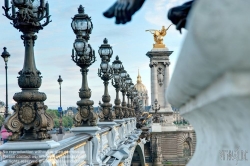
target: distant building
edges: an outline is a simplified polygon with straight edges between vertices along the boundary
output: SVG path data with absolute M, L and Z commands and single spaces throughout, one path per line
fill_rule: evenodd
M 69 116 L 73 117 L 77 112 L 77 107 L 76 107 L 70 106 L 72 107 L 68 107 L 67 110 L 64 111 L 64 116 Z
M 142 80 L 140 74 L 139 75 L 139 71 L 138 69 L 137 84 L 134 85 L 134 86 L 138 92 L 139 97 L 143 102 L 142 104 L 145 109 L 145 106 L 148 106 L 148 93 L 147 89 L 143 83 L 142 85 Z
M 75 114 L 76 116 L 77 110 L 78 112 L 77 107 L 71 106 L 66 108 L 68 109 L 66 111 L 65 109 L 63 115 L 65 116 L 69 116 L 73 117 Z M 93 107 L 93 111 L 96 113 L 97 113 L 101 112 L 99 110 L 99 106 L 97 107 Z

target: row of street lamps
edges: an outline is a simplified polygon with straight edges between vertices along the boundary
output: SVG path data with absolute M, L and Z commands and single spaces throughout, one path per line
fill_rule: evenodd
M 93 28 L 90 16 L 84 13 L 84 9 L 81 4 L 77 13 L 72 20 L 71 26 L 76 36 L 73 46 L 71 58 L 80 68 L 82 76 L 82 85 L 79 91 L 80 100 L 76 102 L 78 112 L 74 117 L 75 127 L 84 127 L 97 126 L 97 120 L 99 115 L 100 122 L 112 122 L 116 119 L 122 119 L 136 116 L 135 109 L 138 115 L 141 108 L 138 94 L 131 79 L 125 70 L 118 56 L 117 56 L 111 67 L 109 63 L 113 53 L 112 47 L 108 44 L 108 40 L 105 38 L 98 51 L 101 58 L 100 68 L 98 70 L 98 76 L 103 80 L 104 86 L 104 94 L 102 98 L 103 103 L 101 103 L 102 111 L 97 115 L 93 110 L 94 101 L 90 100 L 91 96 L 91 90 L 88 85 L 87 75 L 90 67 L 96 60 L 95 53 L 88 41 Z M 5 0 L 5 5 L 3 8 L 5 12 L 5 16 L 9 19 L 13 21 L 13 26 L 22 32 L 21 39 L 24 40 L 25 54 L 23 69 L 19 73 L 18 84 L 22 91 L 15 94 L 13 98 L 17 103 L 12 108 L 15 112 L 5 120 L 5 128 L 13 133 L 9 140 L 16 140 L 20 139 L 27 140 L 47 139 L 51 138 L 47 131 L 52 129 L 54 125 L 53 118 L 45 111 L 47 107 L 44 103 L 47 97 L 45 93 L 38 91 L 42 83 L 42 78 L 41 73 L 36 67 L 34 55 L 34 44 L 37 37 L 35 33 L 42 29 L 50 23 L 49 6 L 48 1 L 45 5 L 44 0 L 40 0 L 40 6 L 34 6 L 32 1 L 28 1 L 12 0 L 12 7 L 9 6 L 9 0 Z M 110 96 L 108 92 L 108 86 L 110 79 L 116 90 L 115 106 L 112 108 L 110 101 Z M 6 67 L 6 110 L 5 115 L 7 118 L 8 112 L 7 89 L 7 63 L 9 55 L 5 47 L 2 56 L 4 58 Z M 58 82 L 60 86 L 60 109 L 61 107 L 61 88 L 62 78 L 59 76 Z M 60 133 L 62 133 L 62 111 L 60 113 Z M 119 91 L 121 91 L 123 96 L 122 103 L 120 107 Z M 11 7 L 12 9 L 12 14 L 8 14 Z M 43 25 L 39 22 L 45 19 Z M 127 105 L 125 99 L 125 94 L 127 97 Z M 15 12 L 16 8 L 18 8 L 19 12 Z
M 5 72 L 6 78 L 6 102 L 5 112 L 4 114 L 6 119 L 8 115 L 8 80 L 7 73 L 8 65 L 7 67 L 8 60 L 10 56 L 11 55 L 7 52 L 7 48 L 5 47 L 2 49 L 4 50 L 2 54 L 1 55 L 4 60 L 5 64 L 5 70 L 6 74 Z
M 134 110 L 132 102 L 133 100 L 138 94 L 132 82 L 132 80 L 124 69 L 122 63 L 117 55 L 111 66 L 109 63 L 113 53 L 112 47 L 108 44 L 108 40 L 105 38 L 102 45 L 99 48 L 98 52 L 100 56 L 101 60 L 100 68 L 98 70 L 98 76 L 103 80 L 104 86 L 104 93 L 102 97 L 101 111 L 98 115 L 101 122 L 111 122 L 115 119 L 121 119 L 135 116 Z M 77 102 L 78 108 L 78 112 L 74 119 L 76 123 L 76 126 L 96 126 L 98 116 L 93 111 L 93 106 L 94 102 L 90 99 L 91 95 L 91 91 L 88 86 L 88 82 L 87 77 L 88 67 L 92 65 L 96 61 L 95 52 L 92 48 L 88 41 L 93 28 L 93 25 L 89 16 L 84 13 L 84 9 L 81 4 L 78 10 L 78 14 L 76 14 L 72 20 L 71 26 L 76 36 L 74 44 L 73 43 L 74 48 L 72 51 L 72 60 L 81 68 L 82 76 L 82 86 L 79 93 L 81 100 Z M 110 96 L 108 90 L 108 86 L 110 79 L 116 91 L 115 105 L 112 110 L 112 105 L 110 102 Z M 123 95 L 122 107 L 120 106 L 119 91 L 121 91 Z M 127 95 L 128 99 L 127 98 L 128 103 L 126 106 L 125 98 L 125 94 Z M 129 102 L 131 99 L 131 105 Z

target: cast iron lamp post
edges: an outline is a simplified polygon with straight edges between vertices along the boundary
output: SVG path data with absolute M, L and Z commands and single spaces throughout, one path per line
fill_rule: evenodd
M 128 103 L 127 104 L 127 109 L 129 118 L 133 117 L 131 115 L 131 110 L 130 97 L 131 93 L 130 88 L 131 83 L 132 85 L 132 80 L 129 75 L 128 75 L 125 82 L 126 82 L 127 86 L 127 94 L 126 92 L 127 100 Z
M 124 114 L 123 116 L 124 118 L 128 118 L 129 116 L 129 114 L 125 99 L 125 96 L 127 91 L 127 87 L 126 80 L 128 75 L 126 71 L 126 69 L 125 71 L 123 67 L 120 73 L 121 79 L 121 90 L 120 90 L 122 93 L 123 98 L 122 103 L 122 110 Z
M 120 105 L 121 102 L 119 98 L 119 92 L 121 88 L 121 80 L 122 82 L 121 78 L 120 73 L 123 68 L 122 63 L 119 59 L 118 55 L 117 57 L 116 55 L 116 60 L 113 61 L 112 66 L 114 72 L 112 81 L 112 85 L 115 87 L 116 93 L 116 98 L 114 102 L 115 104 L 114 108 L 113 106 L 115 112 L 116 118 L 117 119 L 123 119 L 123 115 L 124 115 L 122 111 L 122 109 Z
M 129 92 L 130 90 L 129 94 L 130 104 L 130 116 L 131 118 L 134 117 L 134 107 L 133 103 L 134 95 L 133 96 L 134 89 L 134 85 L 132 82 L 129 87 Z
M 92 24 L 91 19 L 88 15 L 84 13 L 84 9 L 81 4 L 78 9 L 78 14 L 75 15 L 72 21 L 71 26 L 73 30 L 76 35 L 76 37 L 75 41 L 73 45 L 74 49 L 72 49 L 72 59 L 76 64 L 78 66 L 81 68 L 82 78 L 82 86 L 79 93 L 80 101 L 77 101 L 78 108 L 77 109 L 78 111 L 74 118 L 75 125 L 76 127 L 91 126 L 96 126 L 97 124 L 97 117 L 96 113 L 93 112 L 93 107 L 94 101 L 90 100 L 91 94 L 91 90 L 88 86 L 87 74 L 89 70 L 88 71 L 88 67 L 92 65 L 96 60 L 95 53 L 90 44 L 86 44 L 89 39 L 89 35 L 90 35 L 93 28 Z
M 136 113 L 136 105 L 138 101 L 137 99 L 138 95 L 137 97 L 138 93 L 138 91 L 133 87 L 132 97 L 133 109 L 133 114 L 134 118 L 136 115 L 135 111 Z
M 46 99 L 46 94 L 38 91 L 38 90 L 41 85 L 42 81 L 41 77 L 41 73 L 36 67 L 34 55 L 34 45 L 37 38 L 36 34 L 46 26 L 50 22 L 49 7 L 48 1 L 45 5 L 44 0 L 40 0 L 40 5 L 37 6 L 33 1 L 21 0 L 12 0 L 12 4 L 9 8 L 9 0 L 5 0 L 5 6 L 3 6 L 4 11 L 7 18 L 13 21 L 12 25 L 17 29 L 22 32 L 21 39 L 24 40 L 25 51 L 25 55 L 23 69 L 19 72 L 18 83 L 19 87 L 22 88 L 22 92 L 16 93 L 13 98 L 17 103 L 11 108 L 15 111 L 5 122 L 5 126 L 7 130 L 12 132 L 12 136 L 9 137 L 9 140 L 16 140 L 20 138 L 22 139 L 29 140 L 44 139 L 51 138 L 47 131 L 53 129 L 54 123 L 52 117 L 46 113 L 47 106 L 43 104 Z M 10 9 L 12 9 L 12 14 L 8 14 Z M 45 19 L 45 21 L 42 25 L 40 22 Z M 16 13 L 16 8 L 19 10 Z
M 7 65 L 8 59 L 10 56 L 11 55 L 7 52 L 7 48 L 5 47 L 2 49 L 4 50 L 2 54 L 3 55 L 1 55 L 4 60 L 5 64 L 5 70 L 6 74 L 5 72 L 6 76 L 6 100 L 5 115 L 5 120 L 7 118 L 8 114 L 8 81 L 7 72 L 8 66 Z
M 63 81 L 60 75 L 59 76 L 58 80 L 57 80 L 59 84 L 60 94 L 60 109 L 61 107 L 61 85 Z M 60 123 L 59 134 L 62 134 L 62 109 L 60 112 Z
M 108 40 L 105 38 L 102 45 L 99 47 L 99 51 L 98 51 L 102 61 L 100 65 L 100 69 L 98 69 L 98 75 L 104 82 L 104 94 L 102 97 L 102 99 L 103 103 L 101 104 L 102 110 L 100 114 L 99 113 L 100 122 L 109 122 L 113 121 L 114 118 L 115 120 L 115 115 L 113 111 L 112 110 L 112 105 L 110 102 L 110 96 L 108 92 L 108 87 L 109 81 L 113 76 L 113 70 L 111 66 L 109 64 L 110 59 L 113 53 L 112 47 L 108 44 Z

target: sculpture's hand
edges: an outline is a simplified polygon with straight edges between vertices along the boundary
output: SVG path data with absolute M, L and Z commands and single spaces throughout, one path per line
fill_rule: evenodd
M 181 33 L 181 29 L 184 28 L 185 28 L 188 14 L 189 14 L 189 10 L 190 11 L 194 1 L 196 0 L 192 0 L 192 1 L 187 2 L 180 6 L 174 7 L 169 10 L 168 15 L 168 19 L 172 21 L 172 23 L 176 25 L 176 29 L 180 31 Z
M 108 18 L 116 17 L 116 24 L 120 24 L 120 23 L 124 24 L 130 21 L 133 14 L 140 9 L 143 4 L 145 0 L 117 0 L 107 11 L 103 13 L 104 16 Z

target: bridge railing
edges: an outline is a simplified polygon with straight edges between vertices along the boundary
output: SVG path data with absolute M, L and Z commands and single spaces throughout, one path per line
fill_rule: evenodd
M 139 137 L 142 131 L 136 129 L 136 118 L 129 118 L 121 122 L 117 122 L 117 124 L 113 126 L 102 126 L 100 130 L 96 132 L 96 134 L 91 134 L 81 133 L 57 142 L 61 145 L 52 148 L 44 149 L 39 149 L 37 148 L 28 150 L 23 153 L 23 149 L 19 148 L 20 151 L 13 150 L 14 146 L 19 144 L 19 142 L 9 142 L 9 146 L 7 143 L 1 146 L 0 149 L 4 151 L 6 157 L 4 159 L 0 164 L 1 165 L 10 165 L 14 166 L 18 165 L 29 165 L 31 164 L 45 166 L 65 166 L 88 165 L 111 165 L 115 166 L 121 163 L 126 163 L 125 165 L 131 164 L 131 162 L 133 155 L 132 155 L 135 148 L 139 143 L 140 138 Z M 16 157 L 21 155 L 26 158 L 27 162 L 25 162 L 20 158 Z M 29 156 L 30 161 L 25 157 Z M 25 142 L 21 143 L 25 145 Z
M 249 48 L 250 38 L 249 30 L 250 24 L 249 18 L 250 12 L 249 8 L 250 1 L 218 0 L 201 0 L 196 2 L 188 18 L 188 24 L 187 26 L 188 32 L 185 39 L 168 89 L 167 96 L 168 100 L 173 107 L 179 108 L 182 116 L 189 121 L 195 130 L 197 138 L 197 144 L 195 153 L 187 166 L 195 166 L 200 165 L 205 166 L 218 165 L 222 166 L 235 165 L 249 165 L 250 133 L 244 126 L 250 126 L 250 110 L 249 112 L 250 104 L 250 46 Z

